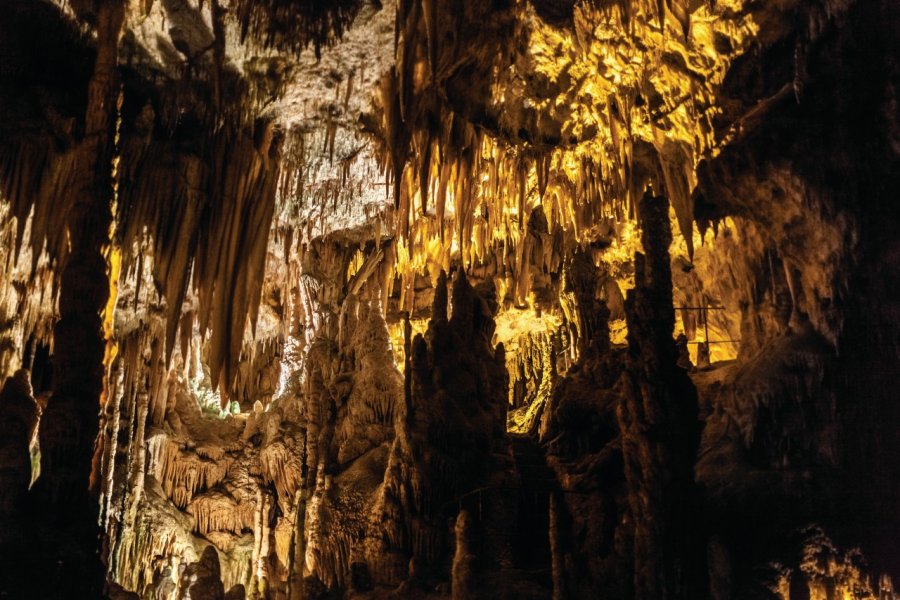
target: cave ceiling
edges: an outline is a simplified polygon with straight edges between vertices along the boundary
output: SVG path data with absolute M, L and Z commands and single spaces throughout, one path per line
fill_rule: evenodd
M 235 380 L 239 358 L 258 323 L 260 289 L 278 273 L 266 268 L 272 247 L 282 247 L 285 260 L 318 237 L 333 234 L 360 245 L 374 238 L 387 272 L 380 274 L 384 313 L 417 312 L 430 298 L 414 300 L 417 277 L 436 282 L 440 269 L 495 263 L 494 285 L 519 309 L 540 303 L 560 314 L 555 292 L 562 256 L 586 243 L 602 253 L 621 289 L 633 284 L 629 257 L 637 240 L 635 202 L 648 187 L 668 196 L 688 268 L 707 229 L 729 215 L 700 193 L 697 168 L 749 134 L 773 105 L 802 98 L 808 46 L 849 6 L 846 2 L 628 1 L 446 3 L 398 1 L 314 3 L 162 0 L 126 3 L 118 55 L 122 89 L 116 135 L 117 200 L 115 242 L 125 277 L 149 277 L 166 305 L 166 357 L 173 355 L 179 328 L 194 327 L 213 342 L 208 365 L 225 388 Z M 72 178 L 73 151 L 83 133 L 84 100 L 70 89 L 88 76 L 97 6 L 92 2 L 10 3 L 9 39 L 30 35 L 58 38 L 63 46 L 46 43 L 47 51 L 7 63 L 5 94 L 4 193 L 16 222 L 16 248 L 26 240 L 21 279 L 33 279 L 52 296 L 52 270 L 36 267 L 65 263 L 67 248 L 62 221 L 67 211 L 53 200 Z M 538 250 L 551 277 L 531 290 L 531 258 L 522 253 L 531 232 L 549 237 Z M 738 339 L 732 315 L 716 324 L 721 339 Z M 49 27 L 29 33 L 29 16 L 43 12 Z M 392 309 L 387 301 L 394 276 L 400 278 L 400 300 Z M 48 313 L 43 300 L 30 313 Z M 69 80 L 54 76 L 62 64 Z
M 628 256 L 636 200 L 648 185 L 669 196 L 689 265 L 699 242 L 693 218 L 701 213 L 703 229 L 711 220 L 697 204 L 697 166 L 752 129 L 771 104 L 802 94 L 805 47 L 846 7 L 840 2 L 630 1 L 446 3 L 434 2 L 198 2 L 163 0 L 126 3 L 119 55 L 123 89 L 119 125 L 117 238 L 126 275 L 145 268 L 138 256 L 154 254 L 152 278 L 167 303 L 167 356 L 172 353 L 184 298 L 197 296 L 192 313 L 201 331 L 213 338 L 212 377 L 232 382 L 246 327 L 254 329 L 267 245 L 302 245 L 315 237 L 343 231 L 352 238 L 390 236 L 387 258 L 411 291 L 416 273 L 435 282 L 440 269 L 485 262 L 492 255 L 515 274 L 523 271 L 521 251 L 536 206 L 551 230 L 561 229 L 563 247 L 588 243 Z M 96 6 L 90 2 L 45 2 L 10 9 L 24 23 L 32 11 L 44 12 L 51 27 L 34 34 L 65 39 L 65 51 L 54 45 L 5 74 L 19 94 L 6 96 L 5 193 L 17 222 L 17 248 L 28 234 L 32 266 L 44 255 L 50 265 L 65 261 L 66 245 L 53 197 L 71 175 L 65 161 L 81 135 L 83 100 L 53 74 L 60 64 L 71 79 L 88 77 Z M 791 55 L 779 88 L 760 80 L 758 58 L 775 52 Z M 513 293 L 516 305 L 527 304 L 528 284 Z M 252 225 L 248 235 L 228 227 L 236 220 Z M 412 292 L 401 294 L 400 310 L 413 308 Z M 249 268 L 233 262 L 238 255 L 253 255 Z M 161 203 L 153 194 L 168 187 Z M 522 285 L 506 280 L 503 291 Z

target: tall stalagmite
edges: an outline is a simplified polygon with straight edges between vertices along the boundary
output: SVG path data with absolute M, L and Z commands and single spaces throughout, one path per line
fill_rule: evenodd
M 447 279 L 443 273 L 438 280 L 431 319 L 425 336 L 417 335 L 412 342 L 407 378 L 409 382 L 408 405 L 389 456 L 382 495 L 373 515 L 374 539 L 370 549 L 370 559 L 378 582 L 397 584 L 409 578 L 413 588 L 448 579 L 452 534 L 448 526 L 462 507 L 483 508 L 466 528 L 477 528 L 490 541 L 492 528 L 499 524 L 487 518 L 504 503 L 503 468 L 508 468 L 509 452 L 504 433 L 507 376 L 502 346 L 492 349 L 490 342 L 495 327 L 490 306 L 470 285 L 461 269 L 452 285 L 452 315 L 448 315 Z M 490 558 L 501 561 L 502 553 Z
M 694 597 L 702 589 L 696 573 L 702 572 L 696 537 L 700 534 L 693 521 L 697 507 L 693 479 L 693 466 L 699 441 L 696 391 L 685 370 L 679 366 L 673 334 L 675 322 L 669 249 L 672 240 L 668 200 L 663 197 L 656 197 L 648 190 L 637 206 L 642 230 L 641 239 L 645 254 L 635 255 L 635 288 L 627 293 L 625 302 L 629 350 L 620 386 L 622 398 L 616 413 L 620 431 L 629 505 L 634 529 L 634 592 L 636 597 L 667 599 Z
M 30 566 L 35 587 L 46 586 L 45 597 L 65 597 L 76 590 L 85 596 L 99 596 L 103 587 L 103 569 L 98 556 L 97 495 L 91 484 L 92 462 L 103 386 L 105 341 L 102 321 L 110 290 L 107 260 L 114 195 L 113 164 L 119 96 L 118 45 L 125 14 L 125 0 L 106 0 L 98 4 L 95 17 L 97 34 L 96 59 L 89 86 L 83 139 L 75 149 L 75 178 L 67 192 L 71 197 L 55 199 L 67 212 L 65 220 L 70 250 L 65 259 L 60 282 L 59 319 L 54 329 L 53 392 L 40 422 L 41 476 L 33 492 L 41 560 Z

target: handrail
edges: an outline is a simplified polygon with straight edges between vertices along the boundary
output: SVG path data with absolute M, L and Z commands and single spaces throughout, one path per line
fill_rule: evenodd
M 447 501 L 441 505 L 441 509 L 453 503 L 458 503 L 468 497 L 488 491 L 494 490 L 505 491 L 521 491 L 528 490 L 528 488 L 511 486 L 484 486 L 469 491 L 462 494 L 453 499 Z M 583 491 L 560 488 L 551 489 L 533 489 L 528 491 L 539 492 L 543 492 L 549 494 L 557 493 L 580 495 L 589 495 L 594 492 L 588 491 Z M 559 481 L 554 479 L 549 481 L 557 482 Z
M 704 316 L 703 321 L 705 336 L 705 340 L 701 341 L 688 341 L 687 344 L 700 345 L 706 345 L 707 347 L 711 344 L 740 343 L 741 339 L 735 340 L 709 340 L 708 322 L 708 318 Z M 725 306 L 692 307 L 694 306 L 674 306 L 674 310 L 696 310 L 700 311 L 721 310 L 725 310 Z

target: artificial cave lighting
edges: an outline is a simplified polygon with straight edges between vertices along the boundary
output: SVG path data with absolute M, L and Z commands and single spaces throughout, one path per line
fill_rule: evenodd
M 0 598 L 144 600 L 504 599 L 893 600 L 900 571 L 900 407 L 895 398 L 900 380 L 900 221 L 894 197 L 900 182 L 900 3 L 883 0 L 0 0 Z

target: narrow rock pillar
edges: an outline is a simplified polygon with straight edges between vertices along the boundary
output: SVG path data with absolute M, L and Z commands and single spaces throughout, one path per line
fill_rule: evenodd
M 66 222 L 70 251 L 62 271 L 59 298 L 59 320 L 54 331 L 54 387 L 39 431 L 42 457 L 41 476 L 34 490 L 38 515 L 39 537 L 56 540 L 43 545 L 41 552 L 40 579 L 52 588 L 45 597 L 98 597 L 104 576 L 98 553 L 97 501 L 90 489 L 92 457 L 98 430 L 105 344 L 101 314 L 109 298 L 109 280 L 104 249 L 109 243 L 114 188 L 112 170 L 119 89 L 117 64 L 119 35 L 124 21 L 125 5 L 124 0 L 104 0 L 96 5 L 97 56 L 88 90 L 84 137 L 76 149 L 74 182 L 71 188 L 72 198 L 58 201 L 68 210 Z

